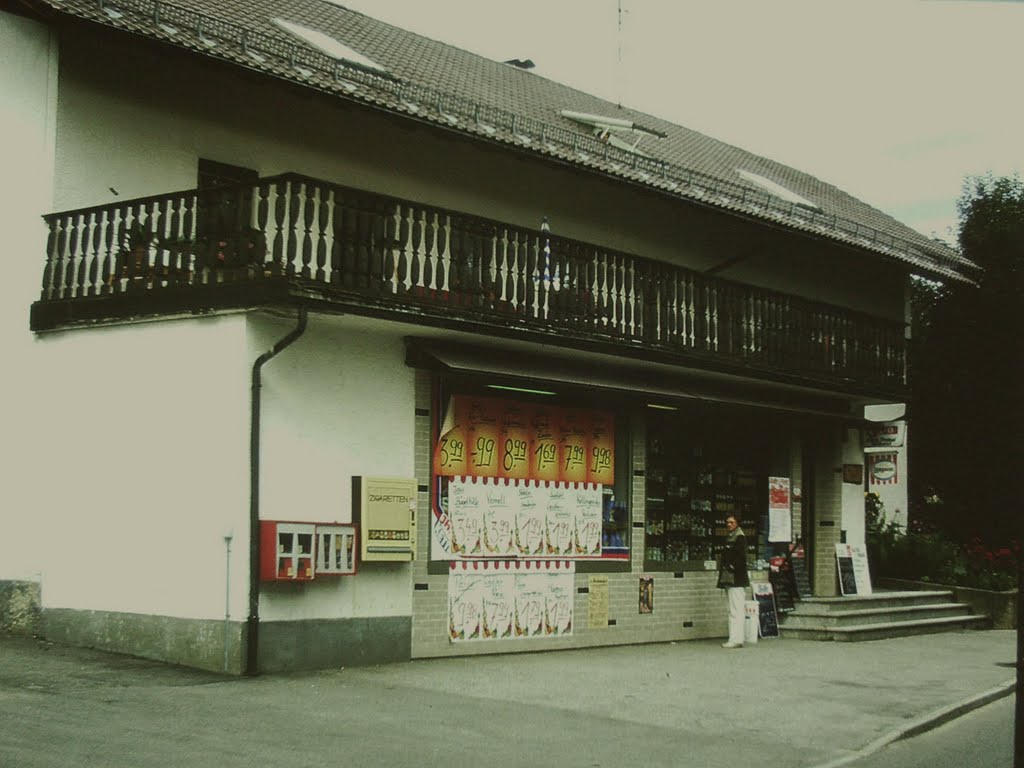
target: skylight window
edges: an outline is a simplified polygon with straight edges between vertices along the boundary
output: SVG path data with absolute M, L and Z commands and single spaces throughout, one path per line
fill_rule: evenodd
M 745 180 L 761 188 L 768 193 L 787 201 L 814 211 L 821 211 L 820 206 L 795 193 L 783 186 L 764 177 L 754 173 L 737 168 L 737 173 Z
M 279 18 L 274 18 L 273 23 L 294 36 L 328 56 L 354 64 L 364 68 L 386 73 L 385 68 L 332 37 L 322 32 Z
M 590 127 L 598 139 L 622 150 L 644 156 L 649 156 L 637 147 L 641 139 L 646 135 L 664 138 L 667 134 L 625 119 L 593 114 L 576 112 L 568 110 L 561 110 L 560 114 L 564 117 L 580 124 Z

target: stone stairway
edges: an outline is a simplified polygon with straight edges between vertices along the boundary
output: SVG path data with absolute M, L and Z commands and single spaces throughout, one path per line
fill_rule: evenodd
M 802 639 L 848 641 L 861 641 L 939 632 L 968 628 L 989 628 L 991 624 L 989 616 L 972 614 L 966 604 L 954 602 L 953 593 L 948 591 L 883 591 L 868 595 L 833 597 L 812 597 L 797 601 L 795 610 L 780 615 L 781 636 Z

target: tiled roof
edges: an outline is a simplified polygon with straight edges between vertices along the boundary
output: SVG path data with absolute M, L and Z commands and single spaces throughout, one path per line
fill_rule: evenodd
M 36 0 L 36 4 L 228 61 L 351 100 L 442 125 L 480 139 L 513 145 L 523 152 L 546 155 L 692 201 L 868 250 L 908 264 L 914 271 L 941 278 L 966 280 L 976 267 L 945 244 L 933 240 L 818 178 L 665 120 L 622 107 L 523 70 L 433 40 L 323 0 Z M 632 121 L 667 135 L 663 138 L 645 138 L 640 145 L 646 157 L 617 148 L 595 137 L 588 128 L 561 115 L 563 109 Z M 276 17 L 321 31 L 384 67 L 390 76 L 332 58 L 297 40 L 271 21 Z M 816 203 L 818 211 L 775 198 L 738 174 L 739 168 L 767 178 Z

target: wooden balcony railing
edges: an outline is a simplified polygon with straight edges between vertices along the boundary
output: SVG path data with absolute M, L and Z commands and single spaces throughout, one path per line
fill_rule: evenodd
M 902 324 L 785 294 L 710 277 L 694 271 L 535 230 L 349 188 L 294 174 L 263 179 L 256 185 L 180 192 L 45 216 L 50 232 L 40 305 L 194 289 L 282 279 L 342 303 L 355 301 L 401 312 L 443 313 L 450 321 L 463 320 L 556 335 L 616 341 L 649 350 L 833 382 L 897 391 L 904 386 L 905 344 Z

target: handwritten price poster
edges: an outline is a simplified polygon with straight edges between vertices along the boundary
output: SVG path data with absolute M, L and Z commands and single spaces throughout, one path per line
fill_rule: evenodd
M 449 398 L 434 453 L 434 473 L 443 476 L 497 477 L 509 479 L 599 483 L 609 485 L 614 484 L 614 418 L 607 412 L 524 403 L 495 398 L 456 395 Z
M 456 565 L 449 574 L 449 638 L 451 642 L 482 641 L 497 639 L 534 638 L 573 634 L 574 567 L 570 561 L 535 561 L 528 563 L 485 561 L 472 563 L 464 562 Z
M 570 483 L 543 483 L 495 478 L 453 477 L 448 480 L 446 525 L 432 525 L 432 555 L 434 559 L 493 558 L 601 557 L 601 535 L 602 485 Z

